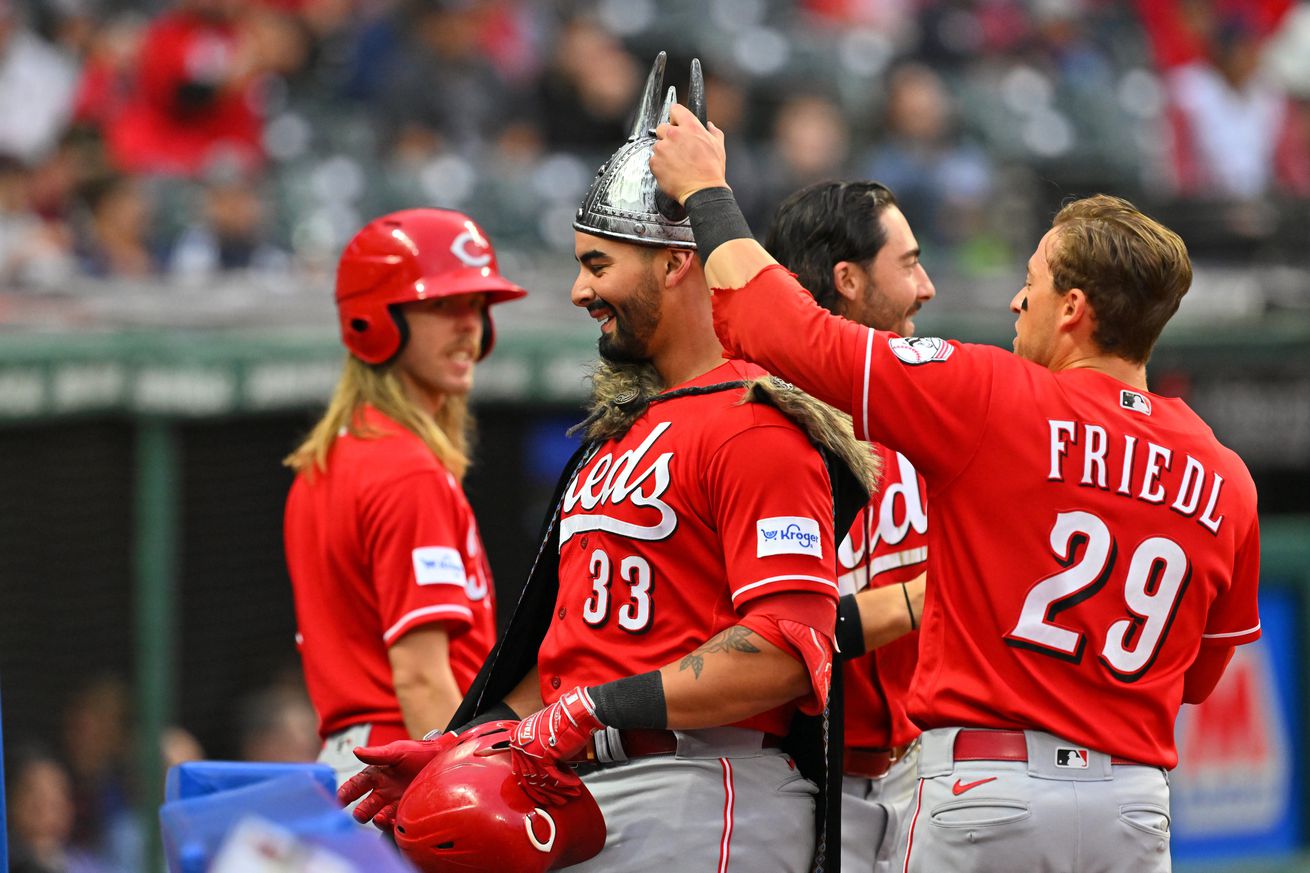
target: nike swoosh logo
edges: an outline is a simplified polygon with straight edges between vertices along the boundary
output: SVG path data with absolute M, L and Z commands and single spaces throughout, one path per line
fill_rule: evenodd
M 999 777 L 988 777 L 972 782 L 964 783 L 958 778 L 952 787 L 953 794 L 957 796 L 988 782 L 994 781 Z

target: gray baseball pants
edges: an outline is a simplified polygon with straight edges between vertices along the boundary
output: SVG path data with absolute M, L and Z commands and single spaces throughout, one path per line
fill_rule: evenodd
M 901 838 L 908 820 L 918 784 L 918 749 L 917 744 L 902 758 L 893 763 L 885 775 L 876 779 L 848 775 L 843 777 L 843 791 L 841 811 L 841 873 L 891 873 Z
M 1014 873 L 1021 870 L 1041 873 L 1170 873 L 1168 773 L 1158 767 L 1112 764 L 1109 756 L 1040 731 L 1025 731 L 1028 761 L 954 761 L 955 728 L 930 730 L 922 735 L 918 790 L 907 832 L 901 840 L 897 870 L 907 873 Z
M 678 753 L 633 759 L 624 763 L 577 766 L 577 771 L 597 801 L 606 821 L 607 835 L 603 851 L 592 860 L 564 869 L 575 873 L 808 873 L 814 850 L 813 818 L 815 786 L 795 769 L 789 757 L 779 750 L 761 748 L 762 734 L 728 727 L 698 731 L 678 732 Z

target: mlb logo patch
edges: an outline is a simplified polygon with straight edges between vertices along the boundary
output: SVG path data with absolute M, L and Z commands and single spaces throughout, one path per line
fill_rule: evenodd
M 1122 408 L 1128 409 L 1149 416 L 1151 413 L 1151 403 L 1149 398 L 1138 392 L 1124 389 L 1120 393 L 1120 404 Z
M 933 337 L 890 337 L 888 341 L 888 345 L 893 354 L 904 363 L 911 365 L 919 365 L 934 362 L 943 362 L 953 354 L 955 348 L 944 339 Z
M 1087 769 L 1089 765 L 1089 755 L 1087 749 L 1061 747 L 1056 750 L 1055 765 L 1060 768 L 1075 769 Z

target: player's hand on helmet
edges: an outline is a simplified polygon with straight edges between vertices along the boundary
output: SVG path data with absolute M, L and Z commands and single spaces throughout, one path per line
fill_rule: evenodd
M 431 740 L 401 740 L 382 746 L 358 747 L 353 751 L 358 759 L 369 766 L 342 784 L 337 793 L 338 800 L 344 806 L 359 800 L 351 815 L 361 824 L 372 820 L 379 829 L 388 830 L 393 826 L 397 804 L 404 792 L 422 769 L 438 754 L 453 746 L 459 737 L 451 731 Z
M 706 188 L 726 187 L 726 155 L 723 132 L 712 124 L 702 125 L 693 112 L 681 105 L 673 104 L 671 109 L 669 122 L 659 125 L 655 132 L 658 140 L 653 147 L 649 168 L 662 189 L 682 205 L 691 194 Z
M 585 688 L 576 688 L 563 695 L 554 703 L 519 722 L 512 734 L 510 744 L 514 772 L 526 794 L 538 803 L 557 805 L 579 794 L 581 782 L 569 767 L 569 761 L 580 758 L 593 734 L 604 726 L 596 717 L 593 704 Z

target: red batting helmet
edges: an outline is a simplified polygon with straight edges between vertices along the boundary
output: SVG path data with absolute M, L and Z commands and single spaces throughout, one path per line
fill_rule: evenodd
M 383 364 L 393 359 L 404 348 L 408 331 L 403 317 L 395 307 L 402 303 L 468 293 L 486 293 L 488 305 L 523 297 L 527 292 L 500 276 L 492 244 L 474 221 L 462 213 L 451 210 L 428 208 L 397 211 L 373 220 L 355 235 L 344 251 L 339 262 L 335 293 L 342 340 L 353 355 L 368 364 Z M 484 316 L 481 357 L 486 357 L 494 343 L 494 328 L 488 311 Z
M 596 856 L 603 847 L 607 830 L 599 806 L 584 785 L 579 795 L 560 806 L 540 807 L 523 792 L 512 770 L 508 745 L 513 721 L 496 721 L 472 729 L 451 748 L 436 756 L 416 777 L 399 802 L 394 833 L 397 846 L 422 873 L 541 873 L 577 864 Z

